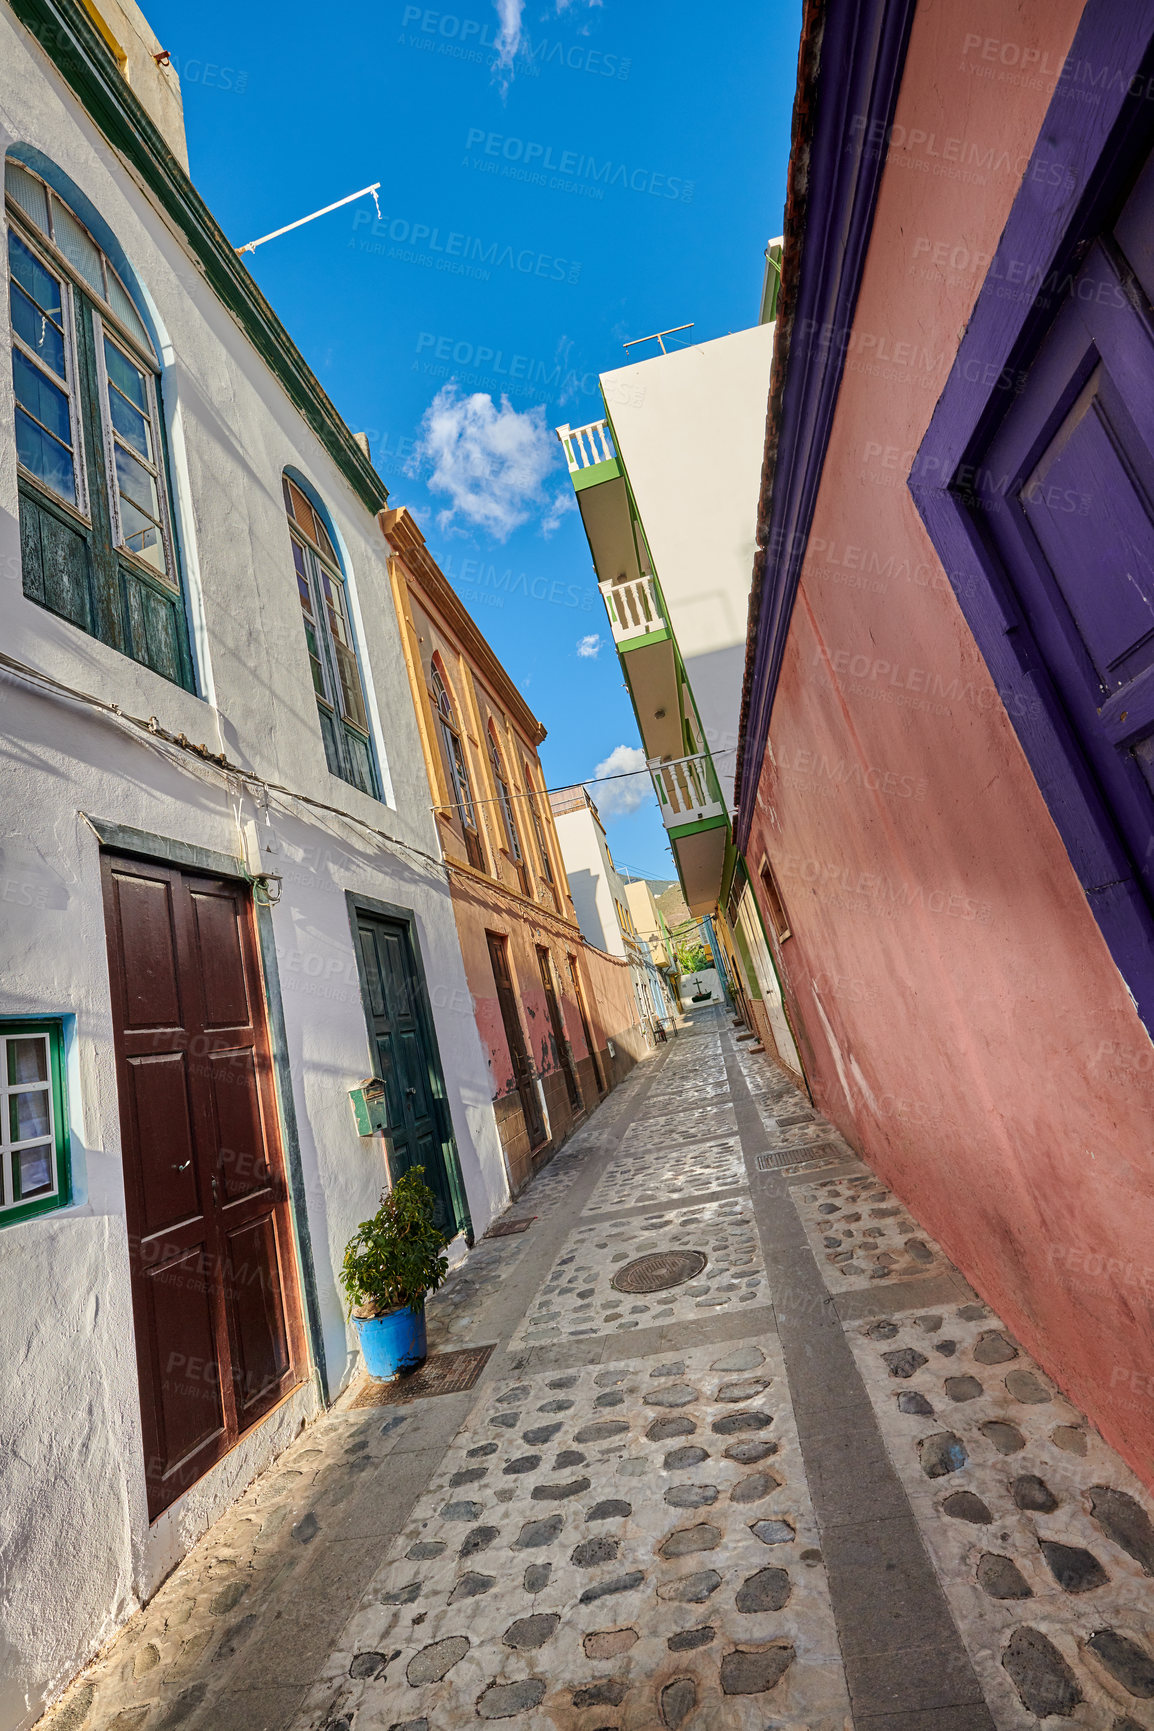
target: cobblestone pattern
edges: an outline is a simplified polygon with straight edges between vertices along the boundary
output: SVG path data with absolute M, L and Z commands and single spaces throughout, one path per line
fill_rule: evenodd
M 834 1293 L 879 1281 L 899 1281 L 952 1271 L 952 1265 L 937 1245 L 921 1230 L 895 1196 L 864 1167 L 859 1175 L 839 1176 L 793 1187 L 791 1192 L 827 1287 Z
M 643 1129 L 639 1129 L 633 1140 L 635 1146 L 674 1145 L 680 1142 L 696 1142 L 736 1133 L 736 1118 L 727 1094 L 710 1103 L 697 1103 L 659 1115 L 646 1115 Z
M 422 1447 L 411 1440 L 443 1404 L 425 1401 L 408 1410 L 348 1412 L 347 1399 L 300 1435 L 196 1544 L 156 1593 L 41 1721 L 37 1731 L 164 1731 L 186 1723 L 200 1731 L 212 1731 L 214 1694 L 245 1669 L 256 1646 L 320 1589 L 312 1578 L 331 1549 L 364 1542 L 350 1508 L 360 1508 L 379 1483 L 384 1495 L 411 1481 Z M 479 1242 L 427 1304 L 430 1349 L 472 1344 L 483 1303 L 501 1290 L 532 1248 L 533 1236 L 565 1203 L 589 1156 L 621 1134 L 616 1127 L 648 1077 L 641 1065 L 609 1097 L 588 1126 L 583 1126 L 513 1207 L 513 1214 L 534 1214 L 537 1223 L 524 1235 Z
M 1154 1726 L 1154 1522 L 1154 1499 L 984 1306 L 972 1304 L 942 1312 L 896 1317 L 850 1327 L 849 1337 L 883 1433 L 998 1725 L 1008 1731 L 1065 1721 L 1092 1731 L 1125 1731 Z
M 492 1290 L 494 1278 L 506 1278 L 531 1249 L 531 1237 L 567 1203 L 570 1190 L 584 1170 L 585 1162 L 602 1141 L 613 1138 L 612 1120 L 624 1109 L 643 1073 L 635 1072 L 602 1107 L 590 1127 L 583 1127 L 549 1163 L 508 1211 L 508 1218 L 534 1217 L 534 1224 L 525 1235 L 491 1240 L 480 1239 L 448 1282 L 426 1302 L 429 1351 L 447 1350 L 471 1343 L 480 1303 Z
M 259 1607 L 284 1601 L 328 1536 L 340 1531 L 346 1502 L 362 1476 L 376 1471 L 401 1443 L 412 1416 L 395 1414 L 382 1425 L 380 1411 L 350 1422 L 322 1421 L 308 1430 L 227 1511 L 55 1710 L 40 1723 L 42 1731 L 133 1731 L 178 1725 L 195 1712 L 207 1693 L 207 1681 L 246 1649 Z
M 685 1321 L 735 1303 L 766 1302 L 766 1275 L 750 1202 L 736 1199 L 617 1222 L 579 1225 L 567 1240 L 565 1248 L 512 1339 L 527 1344 L 634 1330 L 640 1326 Z M 639 1257 L 671 1249 L 700 1251 L 708 1258 L 703 1272 L 686 1284 L 643 1297 L 620 1293 L 610 1283 L 618 1268 Z
M 779 1104 L 784 1111 L 787 1106 L 800 1112 L 808 1108 L 809 1104 L 804 1088 L 787 1077 L 782 1070 L 765 1055 L 751 1052 L 747 1043 L 736 1040 L 734 1049 L 738 1064 L 749 1091 L 758 1103 Z
M 587 1215 L 650 1203 L 673 1206 L 709 1192 L 748 1184 L 740 1138 L 735 1134 L 704 1142 L 689 1143 L 678 1137 L 656 1143 L 634 1141 L 627 1134 L 619 1155 L 596 1185 L 584 1210 Z
M 764 1336 L 758 1342 L 495 1384 L 492 1398 L 473 1413 L 351 1621 L 293 1731 L 335 1731 L 336 1725 L 427 1731 L 513 1717 L 520 1731 L 619 1727 L 624 1731 L 796 1728 L 808 1731 L 851 1731 L 845 1688 L 820 1552 L 776 1341 Z

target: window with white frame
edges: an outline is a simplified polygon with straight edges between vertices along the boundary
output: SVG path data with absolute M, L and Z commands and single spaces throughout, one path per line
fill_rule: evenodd
M 28 597 L 184 687 L 192 689 L 192 669 L 170 512 L 157 357 L 140 310 L 105 250 L 52 187 L 25 165 L 10 158 L 5 161 L 8 273 L 24 592 Z
M 299 486 L 285 475 L 282 485 L 290 529 L 291 547 L 320 725 L 330 772 L 375 798 L 382 797 L 372 748 L 362 681 L 351 625 L 346 585 L 341 563 L 325 523 Z
M 0 1224 L 38 1214 L 70 1201 L 70 1181 L 64 1100 L 62 1034 L 59 1023 L 33 1021 L 0 1023 Z

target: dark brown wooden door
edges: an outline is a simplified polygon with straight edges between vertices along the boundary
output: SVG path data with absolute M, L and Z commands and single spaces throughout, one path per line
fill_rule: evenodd
M 583 1104 L 554 982 L 552 962 L 548 948 L 537 946 L 537 954 L 541 978 L 558 1061 L 564 1075 L 570 1107 L 573 1112 L 582 1111 Z
M 105 855 L 103 869 L 135 1323 L 150 1519 L 172 1503 L 301 1379 L 304 1355 L 288 1204 L 277 1130 L 261 984 L 249 893 L 239 881 L 201 877 L 159 864 Z
M 539 1147 L 546 1139 L 545 1128 L 531 1063 L 522 1028 L 508 961 L 508 940 L 502 934 L 486 933 L 504 1028 L 531 1150 Z

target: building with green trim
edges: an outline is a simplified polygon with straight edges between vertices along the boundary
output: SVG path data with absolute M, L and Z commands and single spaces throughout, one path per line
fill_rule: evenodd
M 739 1011 L 796 1076 L 801 1073 L 772 964 L 758 966 L 769 950 L 736 935 L 743 901 L 757 920 L 733 843 L 734 773 L 774 325 L 765 322 L 718 339 L 669 351 L 600 375 L 605 419 L 580 427 L 558 427 L 611 630 L 687 906 L 694 915 L 714 917 Z

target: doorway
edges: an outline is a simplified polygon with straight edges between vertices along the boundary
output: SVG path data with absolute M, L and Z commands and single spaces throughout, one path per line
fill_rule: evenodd
M 149 1515 L 152 1521 L 234 1446 L 240 1437 L 302 1380 L 306 1356 L 250 893 L 243 883 L 105 853 L 102 866 Z
M 537 955 L 546 1004 L 558 1060 L 564 1076 L 571 1111 L 575 1114 L 584 1109 L 569 1043 L 567 1039 L 554 980 L 551 957 L 547 947 L 537 946 Z
M 531 1153 L 546 1141 L 546 1132 L 535 1080 L 522 1028 L 508 960 L 508 941 L 505 936 L 490 932 L 486 935 L 503 1024 Z
M 582 1025 L 587 1050 L 590 1060 L 599 1097 L 604 1095 L 606 1089 L 596 1045 L 592 1033 L 576 956 L 570 953 L 567 957 L 567 964 Z
M 435 1220 L 448 1239 L 472 1227 L 459 1169 L 439 1053 L 431 1018 L 426 1011 L 426 993 L 409 918 L 382 914 L 354 902 L 353 919 L 361 984 L 375 1075 L 384 1082 L 387 1129 L 385 1135 L 390 1182 L 419 1164 L 435 1199 Z

